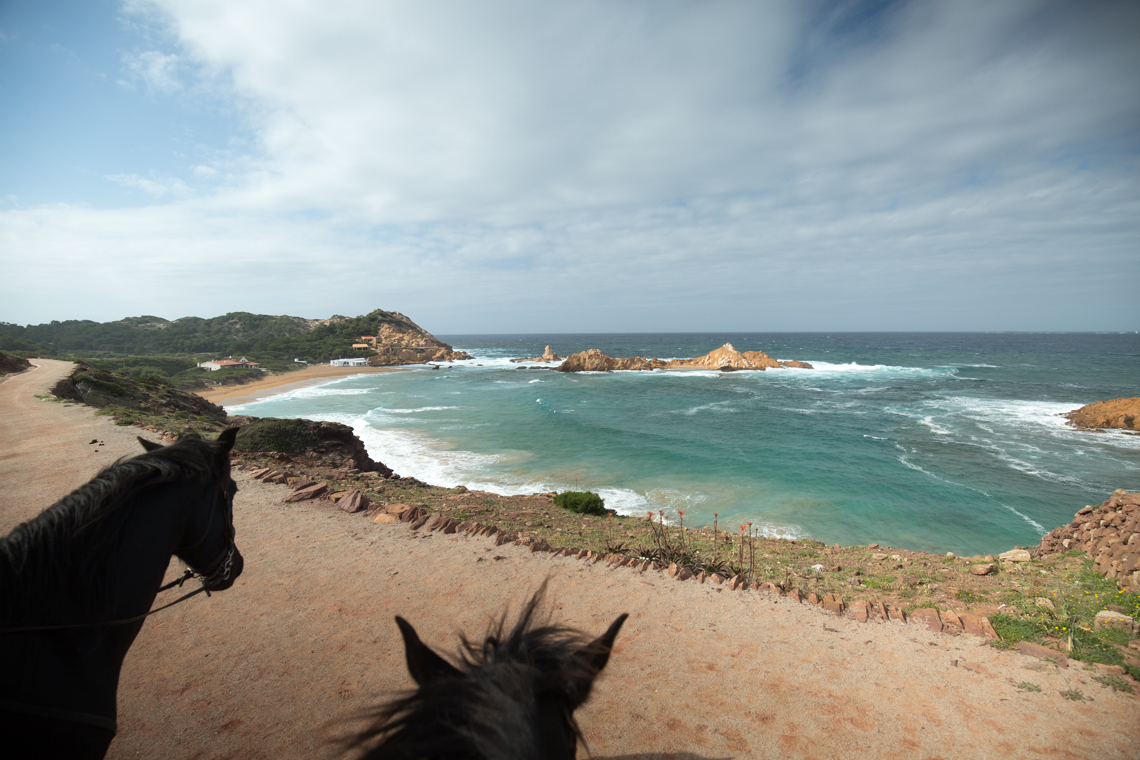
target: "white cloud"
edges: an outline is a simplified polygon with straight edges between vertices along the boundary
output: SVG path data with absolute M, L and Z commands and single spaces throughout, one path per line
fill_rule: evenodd
M 123 66 L 128 75 L 128 80 L 119 80 L 120 84 L 131 86 L 134 80 L 140 80 L 146 84 L 150 91 L 168 94 L 181 90 L 183 86 L 178 75 L 180 61 L 177 55 L 152 50 L 139 53 L 127 52 L 122 53 Z
M 176 178 L 161 180 L 149 179 L 132 174 L 107 175 L 105 179 L 143 191 L 155 197 L 161 197 L 170 193 L 180 195 L 186 194 L 189 190 L 186 184 L 180 179 Z
M 1138 325 L 1123 289 L 1139 275 L 1138 94 L 1140 11 L 1127 4 L 1076 5 L 1023 1 L 894 4 L 873 15 L 874 4 L 396 2 L 282 3 L 265 0 L 157 0 L 132 6 L 149 23 L 160 23 L 178 44 L 125 58 L 125 66 L 154 91 L 172 92 L 191 80 L 238 109 L 257 138 L 245 152 L 187 170 L 216 189 L 193 196 L 178 182 L 123 174 L 110 177 L 162 199 L 166 205 L 113 211 L 63 207 L 0 212 L 9 247 L 49 261 L 56 250 L 83 251 L 133 271 L 150 301 L 126 312 L 216 313 L 239 307 L 317 316 L 386 307 L 439 316 L 438 331 L 641 329 L 1097 329 Z M 36 263 L 19 269 L 31 282 L 49 282 Z M 570 314 L 553 292 L 571 294 L 578 309 Z M 1096 272 L 1118 273 L 1107 285 Z

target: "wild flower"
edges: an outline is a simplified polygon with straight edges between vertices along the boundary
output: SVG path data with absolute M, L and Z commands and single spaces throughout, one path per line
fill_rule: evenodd
M 714 565 L 716 562 L 717 554 L 717 550 L 718 528 L 717 521 L 718 513 L 714 511 L 714 529 L 713 533 L 714 543 L 714 550 L 713 559 Z

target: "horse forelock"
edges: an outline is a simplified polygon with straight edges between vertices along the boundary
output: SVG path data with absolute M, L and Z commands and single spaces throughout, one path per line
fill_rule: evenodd
M 108 560 L 115 551 L 140 495 L 147 489 L 185 479 L 199 482 L 206 487 L 224 488 L 229 479 L 228 457 L 220 457 L 212 444 L 195 435 L 185 437 L 164 448 L 120 460 L 102 470 L 90 481 L 63 498 L 34 518 L 18 526 L 0 541 L 0 588 L 5 589 L 0 599 L 0 614 L 7 623 L 23 622 L 52 603 L 48 590 L 66 581 L 93 610 L 104 596 Z
M 573 715 L 571 700 L 576 685 L 596 675 L 580 655 L 592 640 L 581 631 L 538 619 L 538 611 L 545 585 L 527 602 L 514 626 L 507 630 L 505 615 L 491 626 L 481 643 L 464 638 L 458 666 L 462 676 L 430 682 L 384 706 L 370 716 L 374 723 L 355 742 L 360 745 L 382 736 L 383 740 L 365 758 L 471 757 L 492 760 L 515 760 L 542 756 L 552 737 L 541 735 L 551 729 L 551 712 L 556 712 L 565 735 L 552 738 L 574 742 L 584 739 Z

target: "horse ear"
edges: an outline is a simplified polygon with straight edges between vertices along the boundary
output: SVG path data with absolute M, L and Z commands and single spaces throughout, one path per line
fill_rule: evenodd
M 583 675 L 569 686 L 572 711 L 585 702 L 591 691 L 593 682 L 608 662 L 615 640 L 622 626 L 628 617 L 628 613 L 622 613 L 610 626 L 604 634 L 580 650 L 577 654 L 582 659 L 584 667 Z
M 144 449 L 148 452 L 156 451 L 156 450 L 164 448 L 162 444 L 151 442 L 139 436 L 137 439 Z
M 462 673 L 431 649 L 421 642 L 414 628 L 403 618 L 396 616 L 395 620 L 400 630 L 404 640 L 407 666 L 410 674 L 417 684 L 421 686 L 439 678 L 452 677 L 461 677 Z
M 230 452 L 234 445 L 239 428 L 237 427 L 230 427 L 223 431 L 218 437 L 216 442 L 220 449 L 220 453 L 224 454 Z

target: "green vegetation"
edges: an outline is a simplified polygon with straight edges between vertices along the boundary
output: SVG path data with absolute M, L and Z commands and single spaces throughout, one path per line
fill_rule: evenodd
M 96 368 L 81 362 L 75 373 L 59 382 L 53 392 L 57 398 L 81 402 L 100 410 L 96 413 L 111 415 L 118 425 L 143 424 L 178 435 L 193 431 L 205 435 L 215 434 L 225 427 L 228 419 L 225 411 L 197 396 L 183 392 L 158 375 L 148 373 L 134 378 Z
M 0 322 L 0 349 L 35 352 L 45 356 L 105 359 L 126 356 L 147 358 L 151 364 L 162 369 L 157 373 L 169 378 L 187 368 L 188 357 L 202 359 L 244 355 L 268 368 L 274 362 L 292 364 L 294 357 L 314 363 L 340 357 L 367 356 L 371 351 L 350 349 L 362 334 L 375 334 L 381 324 L 411 325 L 406 319 L 389 312 L 377 310 L 366 315 L 355 317 L 336 316 L 318 322 L 290 316 L 273 316 L 236 312 L 208 319 L 189 317 L 170 321 L 154 316 L 133 317 L 105 324 L 87 320 L 53 321 L 47 324 L 23 326 Z M 156 361 L 156 357 L 184 357 L 181 368 Z M 104 368 L 128 370 L 125 366 Z
M 1035 693 L 1041 692 L 1043 690 L 1038 686 L 1030 682 L 1023 682 L 1019 684 L 1018 683 L 1017 688 L 1023 691 Z
M 20 372 L 28 368 L 30 364 L 25 357 L 10 354 L 0 350 L 0 376 L 11 373 Z
M 264 418 L 241 427 L 236 439 L 234 449 L 241 452 L 267 452 L 291 454 L 303 452 L 319 445 L 320 441 L 311 431 L 305 420 Z
M 1096 614 L 1111 605 L 1134 617 L 1140 616 L 1140 594 L 1121 591 L 1113 581 L 1100 576 L 1093 568 L 1093 563 L 1086 559 L 1078 568 L 1063 575 L 1055 590 L 1040 592 L 1042 596 L 1008 596 L 1011 613 L 990 615 L 990 621 L 1005 647 L 1012 647 L 1022 640 L 1061 648 L 1070 658 L 1087 662 L 1124 666 L 1131 675 L 1140 675 L 1140 670 L 1124 663 L 1123 650 L 1131 637 L 1126 631 L 1093 629 L 1092 624 Z M 1048 599 L 1053 608 L 1036 602 L 1042 598 Z
M 1115 691 L 1121 691 L 1129 694 L 1133 693 L 1133 687 L 1131 683 L 1122 677 L 1106 674 L 1105 675 L 1093 676 L 1093 680 Z
M 558 506 L 569 511 L 577 513 L 604 517 L 607 513 L 604 506 L 604 501 L 598 494 L 591 492 L 580 492 L 568 491 L 556 495 L 553 502 Z
M 1084 701 L 1086 698 L 1081 691 L 1074 689 L 1060 692 L 1061 696 L 1072 701 Z
M 1000 638 L 996 644 L 1002 648 L 1015 648 L 1018 641 L 1032 641 L 1039 640 L 1045 633 L 1045 626 L 1032 619 L 1025 619 L 998 613 L 989 616 L 990 623 Z

